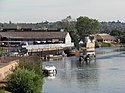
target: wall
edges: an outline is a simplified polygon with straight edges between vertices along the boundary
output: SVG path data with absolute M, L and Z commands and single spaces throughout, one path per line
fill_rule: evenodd
M 71 44 L 71 38 L 69 33 L 67 33 L 65 40 L 65 44 Z
M 19 60 L 14 60 L 16 61 L 12 61 L 1 66 L 0 69 L 0 80 L 4 79 L 8 74 L 12 73 L 12 72 L 18 65 Z

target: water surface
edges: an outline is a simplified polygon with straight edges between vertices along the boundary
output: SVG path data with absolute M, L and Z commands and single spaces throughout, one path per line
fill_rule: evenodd
M 89 64 L 86 64 L 78 61 L 78 57 L 73 57 L 63 58 L 63 60 L 57 61 L 51 61 L 45 62 L 42 64 L 52 64 L 56 66 L 58 71 L 57 74 L 49 77 L 45 77 L 44 80 L 43 90 L 42 93 L 125 93 L 125 56 L 124 51 L 121 50 L 121 48 L 115 47 L 111 48 L 100 48 L 96 50 L 97 54 L 96 56 L 96 60 Z

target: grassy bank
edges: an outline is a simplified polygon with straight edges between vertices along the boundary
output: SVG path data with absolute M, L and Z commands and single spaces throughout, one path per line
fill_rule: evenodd
M 116 43 L 111 43 L 99 42 L 99 44 L 101 47 L 105 47 L 118 46 L 124 46 L 124 44 Z
M 8 75 L 7 79 L 7 83 L 5 87 L 2 87 L 3 90 L 0 91 L 0 93 L 41 93 L 43 82 L 43 76 L 41 70 L 42 72 L 41 68 L 42 70 L 41 62 L 39 58 L 40 57 L 22 57 L 21 59 L 20 57 L 19 65 L 17 69 L 10 75 Z M 3 91 L 6 90 L 8 91 Z M 11 92 L 6 92 L 9 91 Z

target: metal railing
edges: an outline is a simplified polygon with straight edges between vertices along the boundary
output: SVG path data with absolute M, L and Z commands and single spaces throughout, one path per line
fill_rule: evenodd
M 70 47 L 74 47 L 74 43 L 70 43 L 66 44 L 47 44 L 33 45 L 24 45 L 21 47 L 28 49 L 28 50 L 33 49 L 38 49 L 51 48 L 63 48 Z

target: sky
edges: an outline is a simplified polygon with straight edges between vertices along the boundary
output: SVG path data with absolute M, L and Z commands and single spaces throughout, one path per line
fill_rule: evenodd
M 0 0 L 0 22 L 8 22 L 10 21 L 15 23 L 28 22 L 40 22 L 48 20 L 48 21 L 53 22 L 59 21 L 67 17 L 67 16 L 71 16 L 74 19 L 76 19 L 81 16 L 86 16 L 90 18 L 96 19 L 100 21 L 116 21 L 118 20 L 122 22 L 125 22 L 125 0 Z

